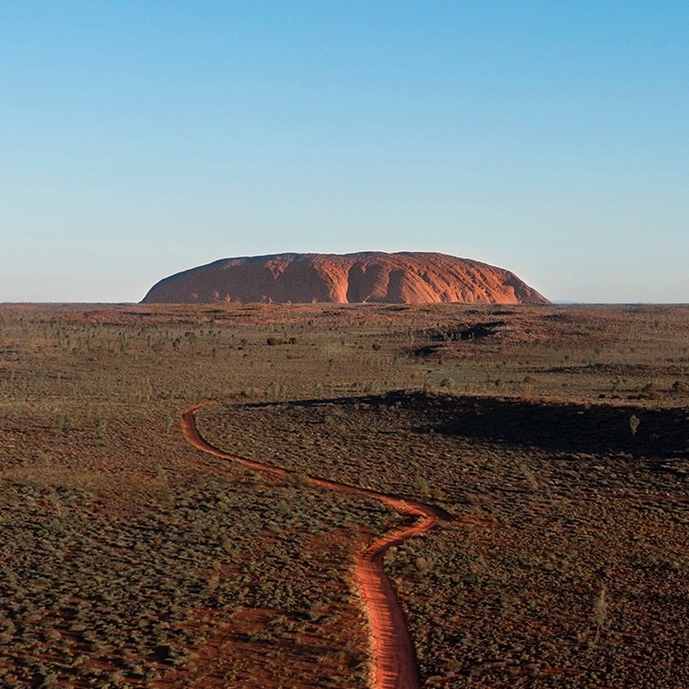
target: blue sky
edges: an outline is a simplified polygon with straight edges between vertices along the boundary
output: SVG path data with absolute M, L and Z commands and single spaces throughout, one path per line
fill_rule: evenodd
M 2 0 L 0 14 L 0 301 L 139 301 L 154 282 L 177 271 L 225 257 L 273 253 L 426 250 L 472 258 L 511 269 L 552 300 L 595 302 L 689 302 L 689 4 L 684 0 L 376 0 L 213 0 Z

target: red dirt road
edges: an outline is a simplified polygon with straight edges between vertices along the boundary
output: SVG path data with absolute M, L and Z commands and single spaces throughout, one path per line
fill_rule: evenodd
M 320 478 L 308 477 L 311 485 L 348 493 L 368 496 L 379 500 L 398 513 L 419 517 L 418 521 L 410 527 L 392 532 L 371 544 L 357 559 L 356 577 L 369 618 L 372 656 L 372 688 L 377 689 L 421 689 L 415 652 L 402 610 L 391 582 L 384 572 L 383 563 L 384 554 L 391 547 L 400 544 L 407 539 L 430 530 L 441 520 L 450 518 L 445 512 L 438 508 L 365 489 Z M 232 455 L 212 446 L 201 437 L 195 422 L 194 412 L 213 402 L 208 402 L 191 408 L 182 414 L 182 430 L 188 442 L 200 450 L 241 464 L 257 470 L 283 475 L 290 473 L 284 469 L 242 458 Z
M 358 557 L 356 572 L 369 616 L 373 649 L 373 686 L 377 689 L 418 689 L 420 684 L 414 647 L 397 597 L 390 581 L 384 572 L 383 563 L 384 554 L 391 546 L 400 544 L 409 537 L 422 533 L 430 529 L 438 522 L 440 515 L 431 508 L 415 503 L 410 504 L 387 496 L 378 495 L 383 502 L 398 512 L 414 514 L 422 518 L 406 530 L 393 532 L 373 543 Z

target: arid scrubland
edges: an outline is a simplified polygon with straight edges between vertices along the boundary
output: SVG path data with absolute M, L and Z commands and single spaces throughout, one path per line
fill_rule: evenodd
M 4 306 L 0 307 L 0 685 L 8 687 L 367 687 L 369 651 L 365 619 L 350 575 L 357 551 L 403 519 L 371 499 L 309 488 L 303 476 L 318 476 L 439 505 L 455 519 L 391 552 L 386 558 L 412 631 L 425 687 L 618 687 L 679 689 L 689 684 L 689 519 L 686 494 L 689 471 L 689 309 L 684 307 L 316 306 L 222 305 L 194 306 Z M 219 402 L 198 412 L 198 426 L 206 439 L 223 450 L 292 470 L 285 479 L 250 470 L 199 452 L 185 443 L 178 425 L 182 411 L 212 398 Z

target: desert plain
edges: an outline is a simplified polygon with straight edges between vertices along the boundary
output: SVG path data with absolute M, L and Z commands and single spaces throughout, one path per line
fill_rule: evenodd
M 689 306 L 434 305 L 12 305 L 0 305 L 0 686 L 87 688 L 368 688 L 376 681 L 370 619 L 356 578 L 356 559 L 377 539 L 412 526 L 417 517 L 389 508 L 376 494 L 428 505 L 446 516 L 431 529 L 388 549 L 384 560 L 413 644 L 419 684 L 423 688 L 510 688 L 687 689 L 689 680 Z M 191 408 L 198 433 L 211 447 L 274 469 L 266 470 L 201 451 L 185 436 L 181 417 Z M 359 489 L 347 492 L 314 483 L 313 478 Z

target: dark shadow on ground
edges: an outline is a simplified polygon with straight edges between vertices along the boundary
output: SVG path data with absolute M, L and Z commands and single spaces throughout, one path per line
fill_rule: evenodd
M 332 405 L 350 409 L 361 403 L 379 407 L 396 406 L 418 413 L 418 423 L 414 428 L 420 433 L 431 432 L 562 452 L 599 453 L 625 453 L 636 456 L 671 458 L 676 457 L 689 457 L 689 407 L 663 409 L 595 404 L 582 405 L 520 399 L 485 398 L 430 394 L 423 392 L 395 391 L 382 395 L 303 400 L 286 403 L 266 403 L 242 405 L 248 407 L 262 407 L 283 405 L 322 408 Z

